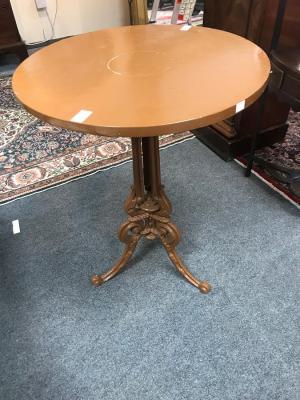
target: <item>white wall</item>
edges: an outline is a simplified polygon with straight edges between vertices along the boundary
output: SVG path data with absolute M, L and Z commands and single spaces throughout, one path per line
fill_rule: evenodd
M 129 13 L 127 0 L 47 0 L 47 9 L 51 20 L 53 21 L 55 12 L 55 6 L 57 1 L 57 15 L 54 29 L 55 33 L 54 38 L 58 38 L 104 28 L 129 24 Z M 35 3 L 35 0 L 10 0 L 21 37 L 27 44 L 35 42 L 44 41 L 44 34 L 47 40 L 51 38 L 52 34 L 51 28 L 45 11 L 37 11 Z

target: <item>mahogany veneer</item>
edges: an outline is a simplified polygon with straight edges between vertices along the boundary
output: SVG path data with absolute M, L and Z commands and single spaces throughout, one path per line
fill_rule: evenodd
M 206 0 L 204 14 L 204 25 L 210 27 L 232 32 L 249 39 L 266 50 L 270 48 L 278 3 L 278 0 L 221 0 Z M 207 128 L 195 131 L 197 137 L 211 148 L 225 160 L 233 158 L 249 151 L 251 144 L 251 137 L 255 128 L 259 106 L 256 102 L 240 115 Z M 262 122 L 262 129 L 258 137 L 257 143 L 258 147 L 272 144 L 284 138 L 287 128 L 287 119 L 290 108 L 286 103 L 282 102 L 273 94 L 267 94 L 265 110 Z M 300 47 L 300 0 L 289 0 L 280 42 L 280 47 L 284 49 L 291 46 Z

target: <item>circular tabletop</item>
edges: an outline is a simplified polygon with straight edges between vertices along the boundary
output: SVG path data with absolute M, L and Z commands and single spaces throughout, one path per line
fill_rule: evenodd
M 173 25 L 142 25 L 102 30 L 80 35 L 57 42 L 33 54 L 18 67 L 13 77 L 13 88 L 15 95 L 28 111 L 41 119 L 64 128 L 101 135 L 114 136 L 154 136 L 184 131 L 209 125 L 229 117 L 255 101 L 262 93 L 267 83 L 270 71 L 270 63 L 268 57 L 258 46 L 239 36 L 223 31 L 208 28 Z

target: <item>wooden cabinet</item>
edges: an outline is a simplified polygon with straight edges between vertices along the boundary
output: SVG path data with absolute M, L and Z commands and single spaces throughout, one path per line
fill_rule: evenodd
M 204 7 L 204 26 L 225 30 L 243 36 L 254 42 L 268 51 L 270 46 L 278 4 L 278 0 L 206 0 Z M 250 139 L 255 127 L 256 118 L 258 110 L 258 104 L 256 103 L 243 112 L 232 118 L 210 127 L 194 131 L 198 138 L 211 148 L 225 160 L 231 159 L 238 155 L 245 153 L 250 149 Z M 286 122 L 289 111 L 289 106 L 278 101 L 274 95 L 268 94 L 265 111 L 263 119 L 262 130 L 259 135 L 258 146 L 263 146 L 275 143 L 283 138 L 288 126 Z M 300 46 L 300 0 L 288 0 L 288 4 L 280 42 L 280 46 Z
M 21 40 L 9 0 L 0 0 L 0 52 L 11 52 L 18 54 L 21 60 L 25 59 L 28 55 L 24 42 Z

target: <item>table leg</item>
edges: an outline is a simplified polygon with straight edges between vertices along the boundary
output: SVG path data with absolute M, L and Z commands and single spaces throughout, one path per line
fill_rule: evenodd
M 132 138 L 133 173 L 134 181 L 132 188 L 131 193 L 125 203 L 125 210 L 128 215 L 128 220 L 119 228 L 119 239 L 125 243 L 125 249 L 121 258 L 113 267 L 103 274 L 92 276 L 92 282 L 96 287 L 114 277 L 126 264 L 132 256 L 138 242 L 143 237 L 153 240 L 157 238 L 160 239 L 170 258 L 176 268 L 191 284 L 195 286 L 203 293 L 207 293 L 212 289 L 208 282 L 199 280 L 195 278 L 183 263 L 177 253 L 175 248 L 180 240 L 180 234 L 176 225 L 170 221 L 171 205 L 170 201 L 164 192 L 164 188 L 161 184 L 159 149 L 158 137 L 149 137 L 147 138 Z

